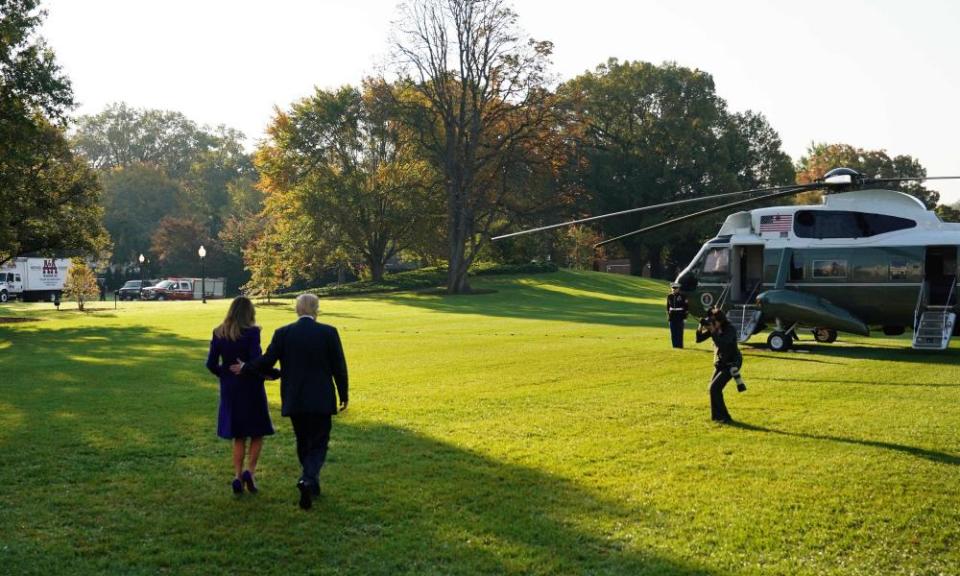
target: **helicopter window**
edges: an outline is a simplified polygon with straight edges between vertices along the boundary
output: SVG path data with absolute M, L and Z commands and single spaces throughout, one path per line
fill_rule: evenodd
M 729 248 L 711 248 L 706 254 L 703 269 L 704 274 L 726 274 L 729 269 Z
M 814 278 L 847 278 L 847 260 L 814 260 L 812 268 Z
M 916 222 L 912 220 L 888 215 L 845 211 L 807 210 L 798 211 L 794 223 L 794 232 L 798 237 L 809 238 L 861 238 L 916 227 Z
M 892 259 L 889 266 L 889 278 L 892 280 L 904 280 L 908 278 L 909 273 L 908 262 L 904 259 Z
M 803 258 L 796 254 L 791 255 L 790 272 L 790 280 L 792 281 L 803 280 L 804 276 L 804 263 Z

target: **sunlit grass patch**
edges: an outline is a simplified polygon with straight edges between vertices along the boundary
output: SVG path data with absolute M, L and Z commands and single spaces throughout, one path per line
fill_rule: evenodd
M 276 434 L 265 441 L 257 496 L 232 497 L 228 443 L 215 437 L 218 383 L 203 367 L 209 335 L 226 311 L 228 301 L 121 303 L 117 310 L 91 315 L 59 313 L 46 304 L 0 306 L 0 316 L 36 317 L 40 322 L 0 325 L 0 449 L 0 527 L 0 573 L 23 574 L 302 574 L 953 574 L 960 563 L 960 431 L 960 346 L 938 355 L 912 351 L 907 337 L 842 338 L 832 346 L 801 339 L 797 351 L 778 355 L 758 345 L 744 346 L 746 393 L 726 392 L 737 427 L 711 424 L 706 391 L 713 355 L 708 343 L 671 350 L 663 310 L 665 283 L 621 276 L 563 271 L 526 278 L 495 277 L 472 280 L 492 293 L 454 298 L 410 293 L 323 300 L 321 319 L 339 328 L 351 370 L 351 410 L 336 418 L 322 497 L 309 515 L 296 508 L 297 465 L 289 422 L 280 416 L 278 384 L 267 383 Z M 265 346 L 275 328 L 296 318 L 291 306 L 258 307 Z

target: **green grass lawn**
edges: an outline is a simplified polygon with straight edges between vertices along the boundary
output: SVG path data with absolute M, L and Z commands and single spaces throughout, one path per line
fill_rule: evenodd
M 210 332 L 225 313 L 227 303 L 128 303 L 85 314 L 44 304 L 0 306 L 0 316 L 29 318 L 37 321 L 0 324 L 0 574 L 625 574 L 960 574 L 960 346 L 955 342 L 945 354 L 910 350 L 908 338 L 842 338 L 834 345 L 816 345 L 807 337 L 793 353 L 777 354 L 755 345 L 744 346 L 746 394 L 729 387 L 725 397 L 738 426 L 712 425 L 706 388 L 712 369 L 712 346 L 693 343 L 691 322 L 685 350 L 671 350 L 663 308 L 665 284 L 636 278 L 565 271 L 522 279 L 501 276 L 473 282 L 496 293 L 455 297 L 409 294 L 321 301 L 322 320 L 339 327 L 351 372 L 351 410 L 335 419 L 330 456 L 322 475 L 324 494 L 309 513 L 296 508 L 296 459 L 289 421 L 280 417 L 277 383 L 267 383 L 277 435 L 267 438 L 259 474 L 261 494 L 234 499 L 228 442 L 215 437 L 218 384 L 203 368 Z M 267 338 L 275 328 L 295 318 L 290 302 L 257 309 Z

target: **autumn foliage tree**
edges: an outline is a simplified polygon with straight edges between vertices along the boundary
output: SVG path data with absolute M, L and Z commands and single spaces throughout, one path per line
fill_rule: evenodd
M 401 136 L 402 129 L 393 110 L 392 87 L 380 81 L 368 80 L 362 89 L 346 86 L 334 91 L 318 90 L 310 97 L 295 103 L 288 112 L 279 112 L 268 130 L 269 138 L 258 150 L 256 163 L 261 175 L 260 186 L 267 196 L 265 215 L 274 221 L 293 220 L 287 225 L 274 225 L 274 234 L 286 230 L 292 234 L 278 242 L 289 245 L 295 241 L 339 247 L 363 260 L 375 280 L 381 280 L 388 260 L 409 245 L 416 229 L 429 225 L 429 203 L 432 181 L 430 166 L 412 153 L 412 149 Z M 331 260 L 328 253 L 322 260 Z
M 96 298 L 99 294 L 100 290 L 95 273 L 91 270 L 83 260 L 79 258 L 75 258 L 72 262 L 65 281 L 63 291 L 66 296 L 76 301 L 79 310 L 83 311 L 87 299 Z
M 550 92 L 545 88 L 547 67 L 553 44 L 526 38 L 519 31 L 516 13 L 502 0 L 414 0 L 405 5 L 394 44 L 398 71 L 407 90 L 417 97 L 407 99 L 406 120 L 416 132 L 421 149 L 441 177 L 444 194 L 449 274 L 446 288 L 451 294 L 468 291 L 467 270 L 489 239 L 490 228 L 504 216 L 503 200 L 509 188 L 503 184 L 508 150 L 517 150 L 517 144 L 535 138 L 537 128 L 550 122 Z
M 908 155 L 899 155 L 891 157 L 885 150 L 869 150 L 858 148 L 848 144 L 835 144 L 817 143 L 810 146 L 797 165 L 797 182 L 802 183 L 809 183 L 821 178 L 830 170 L 841 167 L 851 168 L 870 178 L 922 177 L 926 175 L 926 170 L 918 160 Z M 924 203 L 930 210 L 938 204 L 939 195 L 937 191 L 927 189 L 923 182 L 911 181 L 912 182 L 885 183 L 883 187 L 896 189 L 916 197 Z M 812 201 L 822 193 L 810 193 L 803 200 Z

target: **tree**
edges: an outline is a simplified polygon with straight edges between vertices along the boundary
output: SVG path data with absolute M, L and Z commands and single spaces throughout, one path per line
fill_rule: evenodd
M 115 264 L 131 264 L 154 236 L 159 221 L 167 215 L 200 223 L 207 238 L 218 238 L 228 225 L 222 252 L 209 261 L 226 276 L 228 289 L 246 281 L 241 251 L 243 245 L 233 241 L 241 236 L 248 237 L 257 226 L 247 226 L 247 220 L 262 209 L 262 194 L 255 187 L 257 176 L 250 155 L 243 150 L 243 133 L 221 126 L 213 129 L 198 125 L 179 112 L 134 108 L 121 103 L 108 106 L 100 114 L 80 117 L 73 139 L 74 147 L 85 154 L 100 173 L 107 187 L 107 207 L 105 219 L 117 243 L 113 260 Z
M 324 239 L 332 247 L 343 246 L 347 252 L 359 255 L 369 267 L 374 280 L 381 281 L 387 261 L 407 245 L 415 230 L 425 225 L 430 187 L 430 167 L 414 157 L 409 146 L 405 146 L 399 134 L 401 129 L 391 108 L 390 87 L 380 81 L 366 81 L 362 91 L 347 85 L 336 91 L 316 90 L 315 94 L 294 104 L 290 112 L 279 112 L 269 129 L 270 138 L 258 151 L 256 162 L 261 175 L 260 185 L 269 198 L 267 213 L 272 218 L 290 217 L 311 220 L 309 243 Z M 298 211 L 290 213 L 289 206 L 298 206 Z
M 99 187 L 92 173 L 73 156 L 64 138 L 65 113 L 73 104 L 70 84 L 57 65 L 53 53 L 35 33 L 45 13 L 37 9 L 37 0 L 7 0 L 0 11 L 0 264 L 21 253 L 36 251 L 47 252 L 70 250 L 99 251 L 105 247 L 106 237 L 100 222 Z
M 592 199 L 591 213 L 608 213 L 641 206 L 793 181 L 793 172 L 789 157 L 782 152 L 780 139 L 762 115 L 750 112 L 732 115 L 716 92 L 710 74 L 669 63 L 659 66 L 643 62 L 613 60 L 567 82 L 558 89 L 564 111 L 582 125 L 582 150 L 588 166 L 582 177 Z M 671 265 L 697 248 L 704 236 L 716 230 L 717 218 L 683 224 L 655 235 L 629 237 L 622 242 L 639 272 L 642 262 L 649 262 L 652 276 L 663 276 L 665 256 Z M 602 221 L 602 230 L 606 236 L 617 236 L 663 219 L 671 213 L 636 215 Z
M 84 310 L 85 303 L 88 298 L 95 298 L 99 295 L 100 291 L 96 276 L 81 258 L 74 258 L 68 271 L 63 291 L 66 296 L 75 300 L 80 311 Z
M 949 222 L 960 223 L 960 201 L 950 206 L 942 204 L 937 206 L 935 210 L 940 219 L 945 222 Z
M 847 144 L 836 144 L 814 143 L 808 148 L 807 154 L 800 159 L 797 165 L 797 178 L 799 183 L 807 183 L 815 181 L 834 168 L 845 167 L 853 169 L 868 177 L 874 178 L 919 177 L 926 176 L 926 170 L 919 161 L 908 155 L 889 156 L 884 150 L 868 150 L 857 148 Z M 926 188 L 922 182 L 907 182 L 884 184 L 884 188 L 897 189 L 920 199 L 930 209 L 934 209 L 939 199 L 939 193 Z
M 198 155 L 214 145 L 216 138 L 179 112 L 132 108 L 124 103 L 116 103 L 107 106 L 100 114 L 81 116 L 77 121 L 77 127 L 73 138 L 75 149 L 86 157 L 94 168 L 107 171 L 111 169 L 143 164 L 161 167 L 173 180 L 185 176 Z
M 259 239 L 250 244 L 244 251 L 244 260 L 246 264 L 246 269 L 250 274 L 250 279 L 243 288 L 245 292 L 265 297 L 269 303 L 271 294 L 274 294 L 285 285 L 284 279 L 289 278 L 285 265 L 290 263 L 285 262 L 280 251 L 276 249 L 276 246 L 263 239 Z
M 160 221 L 151 239 L 151 251 L 159 263 L 162 270 L 168 274 L 188 276 L 200 276 L 201 266 L 198 254 L 199 247 L 203 245 L 207 251 L 207 261 L 215 264 L 205 267 L 208 274 L 215 274 L 218 270 L 218 266 L 222 261 L 222 252 L 217 244 L 207 234 L 203 225 L 192 219 L 167 216 Z
M 130 166 L 114 168 L 102 175 L 104 186 L 104 214 L 103 221 L 113 240 L 113 263 L 126 264 L 135 262 L 138 256 L 149 249 L 156 227 L 166 217 L 178 214 L 183 195 L 181 187 L 160 169 L 149 165 L 135 164 Z
M 400 74 L 407 89 L 417 97 L 405 99 L 407 120 L 416 131 L 421 147 L 442 178 L 446 204 L 446 231 L 448 238 L 448 293 L 468 291 L 467 270 L 489 238 L 490 227 L 503 215 L 503 196 L 511 189 L 502 185 L 506 151 L 534 137 L 536 128 L 550 122 L 550 94 L 545 88 L 545 72 L 553 44 L 524 39 L 518 31 L 516 13 L 502 0 L 414 0 L 403 7 L 403 14 L 394 45 Z

